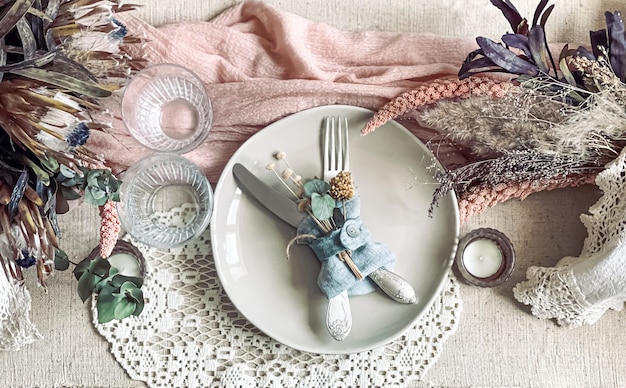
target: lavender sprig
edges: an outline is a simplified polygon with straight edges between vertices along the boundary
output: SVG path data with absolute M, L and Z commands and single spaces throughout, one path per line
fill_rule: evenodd
M 595 174 L 603 169 L 603 163 L 599 160 L 595 163 L 589 163 L 589 159 L 585 157 L 584 162 L 574 156 L 565 156 L 557 154 L 546 154 L 531 150 L 523 151 L 505 151 L 500 156 L 471 163 L 452 170 L 435 172 L 435 177 L 440 183 L 439 187 L 435 189 L 429 211 L 431 216 L 439 200 L 452 189 L 459 195 L 473 187 L 484 184 L 493 186 L 515 182 L 532 181 L 547 179 L 557 180 L 562 179 L 564 180 L 573 175 L 582 175 Z

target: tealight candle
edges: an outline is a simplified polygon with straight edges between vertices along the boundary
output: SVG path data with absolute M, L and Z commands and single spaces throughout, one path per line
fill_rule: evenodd
M 131 254 L 122 252 L 123 253 L 119 253 L 113 254 L 107 259 L 111 266 L 117 268 L 119 274 L 126 276 L 133 277 L 142 277 L 142 272 L 140 264 L 137 258 Z
M 460 273 L 468 283 L 485 287 L 491 287 L 502 283 L 507 280 L 511 273 L 514 266 L 515 254 L 510 240 L 502 233 L 496 230 L 488 228 L 483 228 L 472 231 L 465 236 L 460 241 L 456 256 L 456 263 Z
M 487 239 L 477 239 L 467 245 L 462 255 L 462 259 L 466 269 L 471 274 L 479 278 L 487 278 L 497 273 L 501 266 L 503 260 L 501 251 L 494 241 Z

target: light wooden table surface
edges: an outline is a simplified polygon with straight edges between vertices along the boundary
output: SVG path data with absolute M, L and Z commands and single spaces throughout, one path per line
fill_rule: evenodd
M 463 233 L 478 227 L 491 227 L 501 230 L 511 238 L 518 253 L 518 262 L 511 279 L 500 287 L 483 289 L 462 284 L 463 311 L 457 332 L 446 342 L 440 359 L 429 371 L 420 387 L 626 387 L 626 317 L 623 313 L 609 312 L 596 324 L 576 329 L 561 328 L 549 321 L 538 320 L 513 298 L 512 287 L 525 278 L 525 269 L 532 265 L 553 266 L 562 256 L 579 254 L 586 232 L 578 218 L 601 194 L 594 185 L 582 188 L 561 190 L 534 195 L 522 202 L 514 201 L 498 206 L 473 219 L 461 229 Z M 110 353 L 108 344 L 92 327 L 89 306 L 82 304 L 75 291 L 76 281 L 70 273 L 59 273 L 51 280 L 48 294 L 37 288 L 31 278 L 28 283 L 34 301 L 31 317 L 45 338 L 19 352 L 0 353 L 0 387 L 143 387 L 143 383 L 130 380 Z M 487 0 L 453 0 L 427 1 L 401 0 L 332 0 L 273 0 L 268 2 L 280 9 L 344 29 L 371 29 L 405 32 L 427 32 L 457 36 L 487 36 L 496 39 L 510 28 L 497 9 Z M 589 30 L 604 28 L 604 10 L 626 9 L 624 0 L 555 0 L 556 6 L 548 26 L 549 41 L 587 43 Z M 237 1 L 229 0 L 134 0 L 145 6 L 135 14 L 155 25 L 182 20 L 208 20 Z M 62 218 L 63 243 L 69 254 L 76 259 L 84 257 L 98 242 L 96 209 L 85 205 Z M 518 0 L 514 2 L 521 12 L 532 17 L 536 1 Z

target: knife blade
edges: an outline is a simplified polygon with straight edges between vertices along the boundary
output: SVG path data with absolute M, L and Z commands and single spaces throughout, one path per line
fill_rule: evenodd
M 232 169 L 234 178 L 237 185 L 244 193 L 255 200 L 272 213 L 295 228 L 305 219 L 306 215 L 305 213 L 298 211 L 296 202 L 290 199 L 258 178 L 253 173 L 240 163 L 236 163 Z

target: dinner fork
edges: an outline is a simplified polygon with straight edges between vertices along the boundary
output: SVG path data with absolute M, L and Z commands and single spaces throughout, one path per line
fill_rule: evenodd
M 323 139 L 324 141 L 323 146 L 324 150 L 323 155 L 323 177 L 326 182 L 333 178 L 341 171 L 349 171 L 349 165 L 348 121 L 346 117 L 326 117 L 324 121 Z M 328 331 L 335 340 L 340 341 L 347 337 L 352 327 L 352 317 L 349 302 L 348 292 L 346 290 L 329 299 L 327 308 L 326 323 Z

